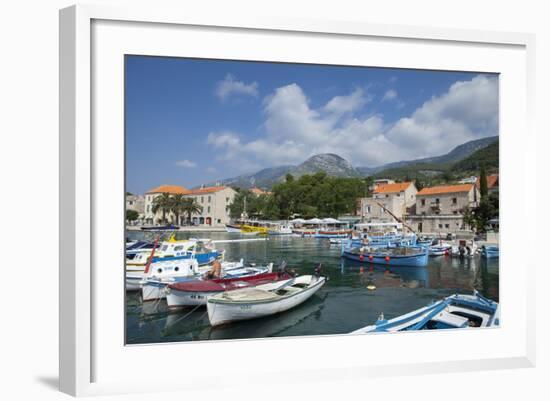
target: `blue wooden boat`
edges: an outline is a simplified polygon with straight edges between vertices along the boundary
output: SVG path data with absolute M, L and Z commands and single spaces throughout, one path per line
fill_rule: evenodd
M 176 260 L 191 259 L 196 259 L 200 266 L 204 265 L 209 264 L 223 256 L 223 253 L 217 250 L 210 251 L 202 252 L 197 252 L 189 251 L 182 255 L 165 257 L 154 257 L 152 262 L 159 262 Z
M 475 290 L 473 295 L 463 295 L 455 294 L 433 303 L 429 305 L 406 314 L 405 314 L 386 321 L 382 313 L 378 320 L 372 325 L 367 326 L 352 332 L 352 334 L 384 332 L 394 332 L 420 330 L 432 330 L 458 328 L 495 327 L 499 326 L 500 313 L 499 304 L 482 296 Z
M 482 245 L 481 253 L 482 257 L 487 258 L 498 258 L 499 256 L 499 247 L 495 245 L 484 245 L 483 247 Z
M 407 266 L 420 267 L 427 266 L 428 262 L 428 252 L 427 248 L 417 247 L 360 247 L 348 248 L 342 247 L 342 257 L 347 259 L 366 263 L 370 263 L 391 266 Z

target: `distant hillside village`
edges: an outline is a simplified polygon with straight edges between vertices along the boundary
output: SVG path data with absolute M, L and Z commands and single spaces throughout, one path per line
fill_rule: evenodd
M 488 175 L 484 180 L 475 175 L 450 184 L 419 188 L 414 181 L 397 182 L 391 179 L 358 179 L 329 177 L 324 173 L 303 176 L 296 180 L 289 175 L 287 182 L 275 185 L 271 193 L 260 188 L 242 189 L 221 185 L 190 189 L 175 185 L 162 185 L 148 191 L 143 195 L 126 194 L 127 221 L 131 225 L 156 225 L 167 224 L 209 227 L 222 227 L 241 215 L 246 209 L 247 197 L 251 219 L 282 220 L 298 217 L 335 217 L 351 223 L 361 222 L 391 222 L 400 221 L 419 233 L 455 233 L 465 230 L 484 231 L 487 227 L 498 230 L 498 202 L 499 174 Z M 338 200 L 323 198 L 323 205 L 316 205 L 312 199 L 301 207 L 291 200 L 293 191 L 299 193 L 302 200 L 309 197 L 303 191 L 309 191 L 312 198 L 316 200 L 323 197 L 314 191 L 328 192 L 327 185 L 333 189 L 333 194 Z M 282 209 L 285 202 L 295 205 L 294 209 Z

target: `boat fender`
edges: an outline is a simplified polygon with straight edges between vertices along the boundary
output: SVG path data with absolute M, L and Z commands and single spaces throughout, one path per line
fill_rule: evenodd
M 361 254 L 359 257 L 359 260 L 362 261 L 364 260 L 364 255 Z
M 386 256 L 385 259 L 386 262 L 390 262 L 390 256 Z
M 369 257 L 368 257 L 371 262 L 373 259 L 373 255 L 369 255 Z

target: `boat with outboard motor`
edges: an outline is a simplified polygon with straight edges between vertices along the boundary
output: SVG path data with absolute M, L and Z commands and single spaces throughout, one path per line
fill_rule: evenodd
M 431 330 L 457 328 L 498 327 L 500 323 L 500 305 L 475 291 L 473 295 L 467 295 L 455 294 L 409 313 L 387 320 L 382 313 L 378 320 L 373 324 L 354 331 L 350 334 L 376 333 L 381 332 L 394 332 L 418 330 Z

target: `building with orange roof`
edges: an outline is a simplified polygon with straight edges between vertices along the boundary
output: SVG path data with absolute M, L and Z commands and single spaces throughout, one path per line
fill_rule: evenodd
M 358 200 L 358 206 L 357 215 L 361 216 L 363 221 L 394 221 L 393 215 L 401 219 L 407 212 L 410 207 L 414 206 L 416 197 L 417 190 L 413 182 L 408 182 L 397 183 L 393 182 L 386 182 L 375 185 L 372 197 L 366 197 Z
M 258 196 L 266 194 L 270 194 L 270 192 L 269 191 L 265 191 L 257 187 L 252 187 L 254 188 L 250 188 L 250 191 L 254 194 Z
M 145 222 L 148 224 L 160 224 L 169 223 L 177 225 L 181 225 L 185 224 L 188 216 L 181 214 L 178 222 L 174 213 L 170 212 L 166 214 L 167 222 L 162 222 L 162 212 L 152 213 L 155 198 L 162 194 L 177 195 L 182 195 L 187 198 L 193 198 L 202 209 L 201 213 L 196 213 L 191 216 L 191 222 L 196 225 L 217 226 L 222 226 L 230 222 L 229 210 L 229 206 L 232 202 L 237 192 L 230 187 L 222 186 L 213 186 L 207 187 L 203 186 L 195 189 L 188 189 L 182 186 L 174 185 L 161 185 L 146 192 L 145 197 Z
M 479 191 L 473 183 L 465 183 L 463 184 L 443 185 L 424 188 L 416 194 L 416 198 L 415 213 L 407 216 L 407 222 L 419 232 L 438 233 L 455 233 L 458 231 L 467 229 L 463 222 L 463 213 L 466 208 L 472 208 L 478 206 L 479 196 Z
M 499 190 L 499 176 L 498 174 L 494 174 L 492 175 L 488 175 L 487 178 L 487 184 L 488 192 L 491 193 L 498 192 Z M 476 187 L 480 190 L 480 177 L 477 177 L 476 183 Z

